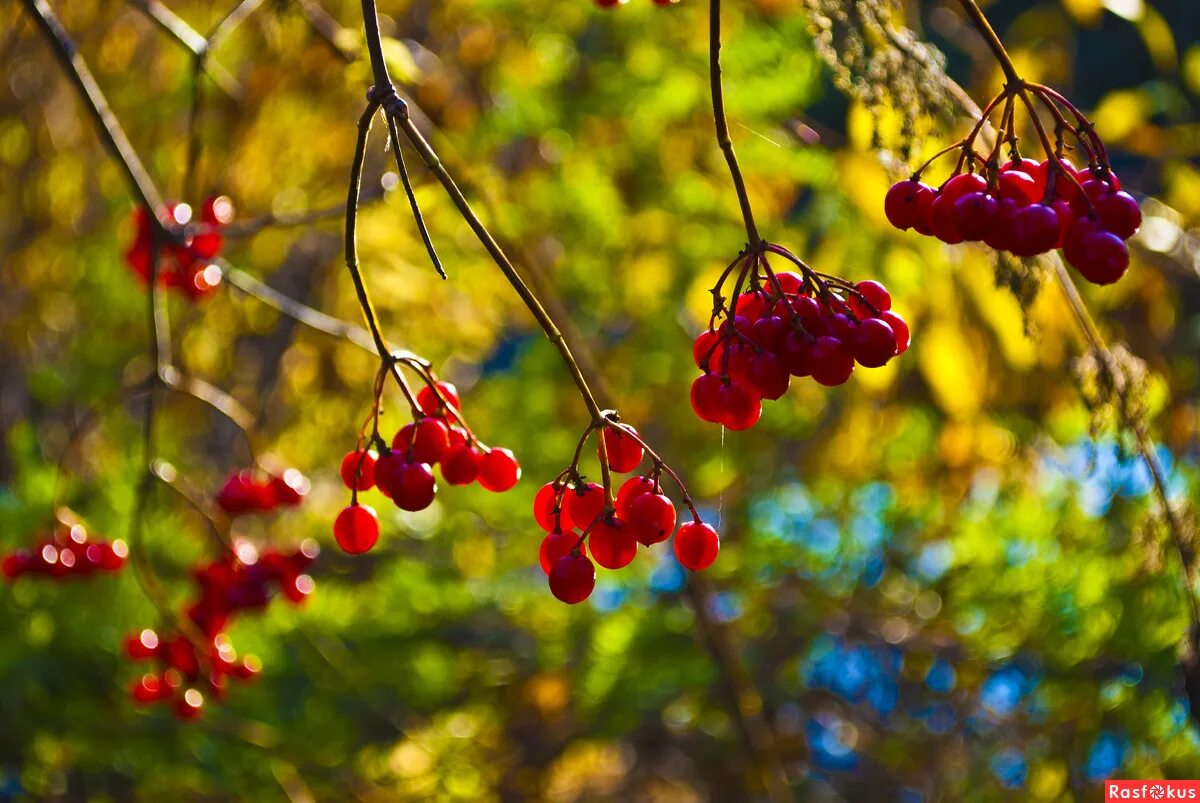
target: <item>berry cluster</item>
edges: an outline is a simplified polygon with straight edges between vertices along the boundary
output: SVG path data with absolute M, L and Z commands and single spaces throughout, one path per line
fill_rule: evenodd
M 919 179 L 932 160 L 908 178 L 891 186 L 885 198 L 885 213 L 890 223 L 900 230 L 911 229 L 950 244 L 976 240 L 1019 257 L 1033 257 L 1061 247 L 1066 260 L 1088 281 L 1102 285 L 1116 282 L 1128 268 L 1129 256 L 1125 241 L 1140 228 L 1141 214 L 1137 201 L 1125 191 L 1109 163 L 1105 148 L 1089 121 L 1061 95 L 1042 85 L 1026 84 L 1004 91 L 992 101 L 969 136 L 934 157 L 957 152 L 959 159 L 952 175 L 936 189 Z M 1042 161 L 1020 156 L 1015 133 L 1015 98 L 1024 98 L 1044 145 L 1045 157 Z M 1004 104 L 996 145 L 987 156 L 976 152 L 974 142 L 991 112 Z M 1064 155 L 1066 134 L 1081 144 L 1089 160 L 1087 167 L 1077 168 Z M 1052 146 L 1029 96 L 1038 99 L 1054 120 L 1057 145 Z M 999 165 L 999 151 L 1008 142 L 1011 159 Z
M 577 471 L 582 447 L 596 427 L 590 427 L 582 438 L 573 463 L 553 481 L 543 486 L 535 496 L 533 511 L 536 522 L 547 534 L 540 545 L 539 558 L 554 596 L 565 603 L 576 604 L 588 598 L 594 588 L 596 577 L 594 562 L 612 571 L 629 565 L 636 556 L 639 543 L 647 548 L 675 536 L 674 551 L 681 565 L 699 572 L 712 564 L 719 550 L 719 536 L 714 528 L 702 521 L 679 478 L 647 445 L 635 428 L 617 421 L 614 414 L 608 414 L 600 428 L 599 458 L 603 468 L 603 484 L 588 482 Z M 665 471 L 677 484 L 694 519 L 676 528 L 677 512 L 674 504 L 661 487 L 661 476 Z M 613 500 L 609 472 L 626 473 L 634 471 L 648 453 L 653 464 L 645 475 L 631 477 L 623 483 Z
M 764 243 L 760 248 L 744 250 L 723 274 L 713 290 L 714 306 L 708 328 L 694 340 L 694 361 L 703 373 L 691 386 L 691 405 L 700 419 L 743 431 L 760 419 L 763 400 L 777 400 L 788 390 L 792 377 L 810 377 L 824 386 L 836 386 L 848 381 L 856 363 L 864 367 L 880 367 L 909 347 L 909 328 L 903 319 L 891 309 L 891 296 L 881 283 L 867 280 L 856 284 L 812 270 L 795 255 L 780 246 Z M 776 272 L 768 265 L 767 254 L 776 254 L 793 264 L 799 271 Z M 732 299 L 726 299 L 722 291 L 724 282 L 737 275 Z
M 432 504 L 438 489 L 433 467 L 438 466 L 444 481 L 451 485 L 478 484 L 489 491 L 504 492 L 515 486 L 521 475 L 520 465 L 509 449 L 485 446 L 471 431 L 462 416 L 460 399 L 454 384 L 437 380 L 423 363 L 412 361 L 409 365 L 417 368 L 425 383 L 411 404 L 413 420 L 398 431 L 388 444 L 378 432 L 379 405 L 378 384 L 372 432 L 366 445 L 362 443 L 344 457 L 340 469 L 343 482 L 352 493 L 351 504 L 340 512 L 334 523 L 334 537 L 343 550 L 351 554 L 365 553 L 374 546 L 380 536 L 377 515 L 371 506 L 358 503 L 358 492 L 376 488 L 402 510 L 414 512 L 426 509 Z
M 61 539 L 48 538 L 32 549 L 18 549 L 5 556 L 2 563 L 2 571 L 6 578 L 13 580 L 27 574 L 44 576 L 56 580 L 90 576 L 98 571 L 114 572 L 122 569 L 128 554 L 128 548 L 124 541 L 118 539 L 111 542 L 90 540 L 85 529 L 81 524 L 76 523 L 67 527 L 65 536 Z
M 315 583 L 305 572 L 318 553 L 316 542 L 307 539 L 296 552 L 286 553 L 272 549 L 259 553 L 246 542 L 238 543 L 236 550 L 192 572 L 199 591 L 198 598 L 185 609 L 185 616 L 176 633 L 162 639 L 154 630 L 146 629 L 126 639 L 126 653 L 133 660 L 157 661 L 159 671 L 146 673 L 134 683 L 130 693 L 138 704 L 172 703 L 177 717 L 187 720 L 194 719 L 202 712 L 206 691 L 216 700 L 223 700 L 229 679 L 248 680 L 262 668 L 252 656 L 239 661 L 229 639 L 223 632 L 235 614 L 241 611 L 265 607 L 277 592 L 296 604 L 301 603 L 312 593 Z
M 221 269 L 210 262 L 219 254 L 223 244 L 220 228 L 232 220 L 234 207 L 226 196 L 209 197 L 201 206 L 201 223 L 192 225 L 192 208 L 184 203 L 169 204 L 166 209 L 168 223 L 173 232 L 173 238 L 155 243 L 155 231 L 148 209 L 140 206 L 134 210 L 135 239 L 125 254 L 126 265 L 144 282 L 148 282 L 151 275 L 155 249 L 157 244 L 159 264 L 158 277 L 160 286 L 178 289 L 194 302 L 212 294 L 221 281 Z
M 215 497 L 216 504 L 231 517 L 252 513 L 270 513 L 282 507 L 294 507 L 299 505 L 309 489 L 309 481 L 296 469 L 289 469 L 279 475 L 269 475 L 264 478 L 257 477 L 253 471 L 247 470 L 236 472 L 230 476 Z

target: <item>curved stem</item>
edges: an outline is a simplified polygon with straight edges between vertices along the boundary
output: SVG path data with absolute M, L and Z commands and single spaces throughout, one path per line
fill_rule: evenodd
M 976 28 L 983 37 L 999 63 L 1009 83 L 1015 86 L 1021 84 L 1022 80 L 1017 72 L 1015 65 L 1005 48 L 1001 40 L 975 0 L 959 0 L 960 4 L 964 9 Z
M 721 0 L 710 0 L 710 87 L 717 142 L 725 157 L 738 198 L 748 240 L 748 249 L 754 251 L 761 241 L 755 222 L 746 186 L 730 137 L 726 118 L 720 61 L 721 37 L 720 18 Z

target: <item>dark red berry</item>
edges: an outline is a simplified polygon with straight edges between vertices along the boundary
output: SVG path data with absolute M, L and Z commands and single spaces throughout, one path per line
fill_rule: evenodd
M 690 399 L 693 410 L 700 419 L 709 422 L 718 422 L 723 414 L 723 407 L 721 399 L 721 393 L 724 383 L 716 373 L 706 373 L 695 379 L 690 392 Z
M 655 483 L 650 477 L 640 476 L 630 478 L 623 483 L 616 495 L 615 504 L 617 515 L 622 518 L 628 520 L 629 506 L 634 500 L 642 495 L 655 492 Z
M 551 568 L 548 580 L 551 591 L 556 598 L 568 604 L 576 604 L 588 598 L 595 585 L 595 569 L 592 561 L 583 555 L 568 554 L 556 560 Z
M 1142 217 L 1137 201 L 1127 192 L 1119 191 L 1104 194 L 1094 200 L 1095 209 L 1102 227 L 1123 240 L 1129 239 L 1140 228 Z
M 878 318 L 867 318 L 860 323 L 853 345 L 854 358 L 860 365 L 870 368 L 879 367 L 887 363 L 896 353 L 897 345 L 895 333 L 885 321 Z
M 551 532 L 544 537 L 539 550 L 539 562 L 544 573 L 548 575 L 559 558 L 566 556 L 578 547 L 580 554 L 586 558 L 587 552 L 586 545 L 581 542 L 581 535 L 569 532 Z
M 674 530 L 676 522 L 676 510 L 670 499 L 663 494 L 647 493 L 636 497 L 628 506 L 627 524 L 639 542 L 647 546 L 667 540 Z
M 1060 227 L 1057 215 L 1052 207 L 1037 202 L 1017 210 L 1014 216 L 1013 238 L 1010 250 L 1017 256 L 1030 257 L 1047 252 L 1055 247 L 1059 239 Z
M 401 465 L 393 477 L 392 492 L 392 499 L 398 507 L 406 511 L 415 512 L 428 508 L 435 498 L 437 486 L 431 467 L 425 462 L 409 462 Z
M 590 527 L 603 510 L 606 501 L 603 487 L 596 483 L 592 482 L 584 485 L 569 489 L 564 494 L 564 507 L 572 523 L 577 527 L 585 530 Z
M 379 523 L 374 509 L 366 505 L 354 504 L 345 508 L 337 517 L 334 523 L 334 536 L 340 547 L 349 554 L 361 554 L 371 549 L 379 538 Z
M 721 388 L 719 398 L 721 409 L 720 423 L 730 430 L 739 431 L 747 429 L 756 424 L 762 414 L 761 397 L 754 391 L 742 385 L 730 383 Z
M 475 447 L 463 444 L 452 448 L 443 459 L 440 466 L 442 475 L 446 482 L 452 485 L 469 485 L 478 478 L 483 456 Z
M 374 482 L 379 491 L 390 499 L 392 495 L 392 489 L 395 483 L 397 473 L 406 462 L 402 453 L 397 451 L 385 450 L 376 460 L 373 475 Z
M 611 426 L 604 429 L 602 434 L 607 452 L 609 465 L 612 471 L 619 473 L 627 473 L 634 470 L 641 461 L 644 454 L 644 447 L 630 433 L 636 434 L 636 430 L 626 424 L 621 426 Z
M 675 554 L 681 565 L 690 570 L 698 571 L 708 568 L 715 560 L 719 551 L 720 543 L 718 534 L 712 526 L 702 522 L 692 521 L 681 525 L 675 537 L 674 546 Z
M 854 360 L 849 348 L 839 339 L 827 335 L 817 338 L 811 350 L 812 376 L 819 383 L 826 386 L 836 386 L 845 383 L 853 372 Z
M 588 539 L 591 555 L 597 564 L 611 570 L 623 568 L 633 560 L 637 552 L 638 541 L 628 524 L 616 517 L 599 520 L 592 528 Z
M 536 493 L 533 507 L 535 519 L 541 528 L 548 532 L 560 529 L 565 532 L 571 530 L 574 525 L 572 520 L 560 501 L 560 488 L 553 483 L 547 483 Z M 556 514 L 555 510 L 556 506 L 563 507 Z M 568 493 L 564 489 L 563 494 Z
M 904 230 L 915 227 L 919 223 L 927 218 L 929 207 L 934 199 L 934 190 L 921 182 L 909 179 L 894 184 L 886 194 L 884 204 L 885 214 L 889 222 L 897 229 Z
M 449 432 L 445 421 L 437 417 L 429 416 L 403 426 L 392 441 L 392 449 L 402 453 L 411 462 L 420 462 L 432 465 L 440 461 L 449 448 Z
M 910 330 L 907 324 L 901 316 L 894 312 L 888 311 L 879 316 L 880 320 L 888 324 L 895 334 L 896 348 L 896 355 L 903 354 L 908 348 L 910 344 Z
M 790 384 L 790 374 L 776 355 L 769 351 L 764 351 L 752 357 L 747 370 L 747 378 L 751 387 L 765 399 L 777 400 L 786 392 Z
M 521 469 L 516 459 L 510 450 L 502 448 L 492 448 L 482 456 L 477 479 L 480 485 L 489 491 L 498 492 L 504 492 L 515 486 L 521 476 Z
M 430 386 L 426 385 L 420 389 L 417 395 L 417 403 L 419 408 L 428 415 L 438 415 L 442 410 L 443 405 L 436 392 Z M 457 411 L 461 409 L 461 404 L 456 386 L 449 382 L 439 381 L 434 384 L 451 408 Z
M 346 487 L 352 490 L 356 489 L 361 491 L 371 489 L 375 483 L 375 471 L 376 457 L 373 452 L 365 450 L 356 450 L 347 454 L 341 463 L 340 472 L 342 480 Z

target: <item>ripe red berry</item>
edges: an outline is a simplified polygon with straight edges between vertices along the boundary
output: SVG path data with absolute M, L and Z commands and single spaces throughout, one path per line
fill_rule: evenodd
M 398 507 L 406 511 L 415 512 L 428 508 L 435 498 L 437 486 L 431 467 L 427 463 L 419 462 L 406 462 L 401 465 L 394 475 L 392 487 L 392 499 Z
M 694 412 L 701 420 L 711 422 L 718 422 L 724 412 L 721 400 L 721 393 L 724 383 L 716 373 L 706 373 L 695 379 L 690 392 L 690 400 Z
M 1019 207 L 1038 202 L 1042 193 L 1033 177 L 1026 173 L 1016 170 L 1009 170 L 1000 174 L 998 180 L 997 193 L 1001 198 L 1014 200 Z
M 983 192 L 972 192 L 961 197 L 954 203 L 954 215 L 958 228 L 966 241 L 982 241 L 993 225 L 1000 210 L 1000 200 Z
M 848 380 L 854 369 L 854 359 L 849 349 L 840 339 L 826 335 L 817 339 L 811 350 L 812 376 L 820 384 L 831 387 L 843 384 Z
M 334 521 L 334 536 L 340 547 L 349 554 L 361 554 L 371 549 L 379 538 L 379 526 L 377 517 L 373 508 L 367 505 L 353 504 L 342 510 Z
M 788 334 L 791 330 L 790 323 L 778 315 L 766 315 L 753 323 L 749 335 L 750 339 L 761 349 L 773 352 L 777 352 L 782 348 Z
M 930 208 L 929 222 L 933 235 L 944 243 L 953 244 L 961 243 L 964 238 L 958 227 L 955 204 L 958 199 L 942 192 L 934 201 Z
M 356 450 L 348 453 L 344 458 L 340 467 L 340 473 L 343 482 L 348 489 L 364 491 L 373 487 L 375 483 L 375 473 L 376 457 L 373 452 L 365 450 Z
M 1140 228 L 1142 217 L 1137 201 L 1126 191 L 1104 193 L 1094 200 L 1095 209 L 1102 227 L 1123 240 L 1129 239 Z
M 159 654 L 159 638 L 153 630 L 145 629 L 127 638 L 125 645 L 126 654 L 131 658 L 137 660 L 144 660 L 152 658 Z
M 584 485 L 569 489 L 564 494 L 564 508 L 574 526 L 584 530 L 590 527 L 603 510 L 606 501 L 603 487 L 596 483 L 592 482 Z
M 674 546 L 675 554 L 681 565 L 693 571 L 698 571 L 708 568 L 714 561 L 719 551 L 719 537 L 715 529 L 706 523 L 694 521 L 681 525 L 675 537 Z
M 435 464 L 440 461 L 449 449 L 449 432 L 445 421 L 436 417 L 428 416 L 402 427 L 393 439 L 391 446 L 393 450 L 399 452 L 412 462 Z
M 627 523 L 615 517 L 599 520 L 594 526 L 588 538 L 591 554 L 596 563 L 608 569 L 614 570 L 622 568 L 633 560 L 637 552 L 638 540 Z
M 515 486 L 521 476 L 521 469 L 511 450 L 500 448 L 493 448 L 483 455 L 477 480 L 481 486 L 490 491 L 497 492 L 504 492 Z
M 1014 234 L 1014 221 L 1016 212 L 1020 208 L 1016 201 L 1009 199 L 1001 199 L 996 212 L 983 236 L 983 242 L 994 249 L 1004 251 L 1010 250 Z
M 607 452 L 609 465 L 612 471 L 619 473 L 627 473 L 634 470 L 641 461 L 644 455 L 644 448 L 630 433 L 636 434 L 636 429 L 625 425 L 621 426 L 611 426 L 604 429 L 602 434 Z
M 717 365 L 720 358 L 721 348 L 718 344 L 720 340 L 720 336 L 716 331 L 706 330 L 696 337 L 693 346 L 693 354 L 695 365 L 703 371 L 707 365 Z
M 33 558 L 32 554 L 25 550 L 19 550 L 6 556 L 3 561 L 2 571 L 5 576 L 10 579 L 15 579 L 27 571 L 31 570 L 33 566 Z
M 890 294 L 882 283 L 872 280 L 866 280 L 856 283 L 855 288 L 878 313 L 891 309 L 892 301 Z M 858 301 L 857 297 L 851 296 L 852 300 Z M 867 317 L 865 314 L 858 317 Z
M 732 383 L 722 386 L 719 397 L 719 402 L 721 406 L 721 416 L 718 422 L 730 430 L 739 431 L 747 429 L 755 424 L 761 416 L 761 398 L 757 393 L 742 385 Z
M 617 491 L 615 502 L 617 515 L 623 519 L 628 519 L 629 506 L 634 500 L 642 495 L 655 492 L 655 483 L 650 477 L 642 476 L 628 478 Z
M 886 322 L 878 318 L 867 318 L 860 323 L 853 345 L 854 358 L 860 365 L 870 368 L 883 366 L 896 354 L 897 344 L 895 332 Z
M 168 696 L 171 690 L 164 687 L 157 675 L 147 673 L 135 682 L 131 689 L 131 698 L 140 705 L 148 705 L 159 701 L 164 698 L 164 690 Z
M 390 499 L 392 495 L 392 491 L 398 471 L 405 462 L 403 454 L 397 451 L 385 450 L 376 460 L 373 472 L 373 480 L 380 492 Z
M 417 403 L 419 408 L 428 415 L 438 415 L 442 409 L 442 404 L 437 394 L 430 386 L 426 385 L 420 389 L 417 395 Z M 461 410 L 461 402 L 455 385 L 449 382 L 439 381 L 434 384 L 450 406 L 456 411 Z
M 184 694 L 177 699 L 174 710 L 175 714 L 180 720 L 187 721 L 196 719 L 202 714 L 204 702 L 202 694 L 197 689 L 188 689 Z
M 941 186 L 938 197 L 946 199 L 952 207 L 953 202 L 969 193 L 986 191 L 987 183 L 982 176 L 972 173 L 962 173 L 949 179 Z
M 559 500 L 559 490 L 554 483 L 547 483 L 536 493 L 533 506 L 535 519 L 541 528 L 548 532 L 553 532 L 556 528 L 568 533 L 574 526 L 573 522 L 565 508 L 565 504 L 561 504 Z M 561 505 L 562 509 L 555 513 L 555 505 Z M 563 490 L 564 495 L 570 491 Z
M 1114 283 L 1124 275 L 1129 263 L 1129 255 L 1125 243 L 1116 235 L 1106 231 L 1091 231 L 1083 234 L 1079 239 L 1079 246 L 1070 250 L 1064 249 L 1069 262 L 1076 268 L 1085 279 L 1096 284 L 1104 285 Z
M 780 289 L 787 294 L 799 294 L 802 290 L 805 280 L 800 274 L 788 271 L 789 272 L 776 272 L 775 277 Z
M 581 535 L 569 532 L 551 532 L 544 537 L 539 550 L 539 560 L 543 572 L 548 575 L 558 559 L 569 554 L 578 547 L 581 555 L 586 557 L 587 553 L 586 545 L 581 542 Z
M 1030 257 L 1047 252 L 1056 246 L 1059 238 L 1060 227 L 1057 215 L 1052 207 L 1038 203 L 1033 203 L 1015 212 L 1013 230 L 1013 238 L 1010 249 L 1017 256 Z
M 886 194 L 884 204 L 885 214 L 889 222 L 897 229 L 904 230 L 915 227 L 928 217 L 928 210 L 934 199 L 934 192 L 932 188 L 918 181 L 909 179 L 894 184 Z
M 790 374 L 776 355 L 769 351 L 764 351 L 751 358 L 747 371 L 747 379 L 751 387 L 765 399 L 777 400 L 786 392 L 790 385 Z
M 676 522 L 676 510 L 670 499 L 663 494 L 647 493 L 636 497 L 629 505 L 626 521 L 638 541 L 647 546 L 667 540 L 674 530 Z
M 592 561 L 583 555 L 568 554 L 556 560 L 551 568 L 548 580 L 551 591 L 556 598 L 568 604 L 576 604 L 588 598 L 595 585 L 595 569 Z
M 440 466 L 442 475 L 446 482 L 452 485 L 469 485 L 478 478 L 483 456 L 474 446 L 464 444 L 452 448 L 443 459 Z
M 899 315 L 891 310 L 880 315 L 879 318 L 890 326 L 895 335 L 896 343 L 896 355 L 903 354 L 908 348 L 910 344 L 910 330 L 904 319 Z

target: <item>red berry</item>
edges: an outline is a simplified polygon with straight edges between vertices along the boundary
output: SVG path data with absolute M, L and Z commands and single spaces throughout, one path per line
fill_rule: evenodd
M 870 368 L 879 367 L 887 363 L 896 353 L 897 345 L 895 333 L 886 322 L 878 318 L 867 318 L 860 323 L 855 340 L 853 342 L 854 358 L 860 365 Z
M 234 217 L 234 207 L 232 201 L 226 196 L 211 196 L 202 203 L 200 217 L 202 222 L 216 226 L 224 225 L 230 223 Z
M 958 199 L 971 192 L 984 192 L 987 187 L 987 182 L 982 176 L 972 173 L 963 173 L 952 177 L 943 184 L 939 192 L 939 198 L 947 199 L 950 206 Z
M 764 351 L 751 358 L 747 372 L 747 378 L 751 387 L 765 399 L 777 400 L 786 392 L 790 384 L 790 377 L 789 373 L 777 356 L 769 351 Z
M 845 383 L 853 372 L 854 360 L 849 350 L 841 340 L 831 336 L 822 336 L 816 340 L 811 350 L 812 376 L 820 384 L 831 387 Z
M 1000 200 L 983 192 L 973 192 L 965 195 L 955 201 L 954 208 L 955 221 L 964 239 L 968 241 L 982 241 L 993 225 L 1000 209 Z
M 169 695 L 170 689 L 164 687 L 159 678 L 153 674 L 145 674 L 135 682 L 131 689 L 131 695 L 134 701 L 141 705 L 149 705 L 164 698 L 164 692 Z
M 674 530 L 676 522 L 676 510 L 670 499 L 663 494 L 647 493 L 636 497 L 628 506 L 627 524 L 639 542 L 647 546 L 667 540 Z
M 990 247 L 1002 251 L 1007 251 L 1011 249 L 1014 233 L 1014 221 L 1016 212 L 1020 208 L 1016 201 L 1009 199 L 1001 199 L 988 228 L 984 233 L 983 242 Z
M 908 325 L 901 316 L 894 312 L 888 311 L 879 316 L 880 320 L 888 324 L 895 336 L 896 345 L 896 349 L 895 353 L 897 356 L 904 353 L 908 348 L 910 344 L 910 331 Z
M 581 542 L 581 535 L 569 532 L 551 532 L 545 536 L 539 550 L 539 560 L 543 572 L 548 575 L 558 559 L 568 555 L 578 547 L 580 554 L 586 557 L 587 553 L 586 545 Z
M 352 504 L 341 511 L 334 522 L 334 536 L 340 547 L 349 554 L 361 554 L 371 549 L 379 538 L 379 526 L 376 514 L 372 507 L 359 504 Z
M 642 495 L 655 491 L 656 484 L 650 477 L 644 476 L 628 478 L 621 486 L 616 495 L 615 504 L 617 515 L 623 519 L 628 519 L 629 506 L 634 500 Z
M 1034 179 L 1029 174 L 1016 170 L 1010 170 L 1000 174 L 998 180 L 997 193 L 1001 198 L 1014 200 L 1019 207 L 1038 202 L 1042 193 Z
M 1140 228 L 1142 217 L 1137 201 L 1127 192 L 1119 191 L 1104 194 L 1094 200 L 1097 215 L 1103 228 L 1124 240 L 1128 239 Z
M 930 208 L 930 225 L 933 235 L 944 243 L 951 244 L 961 243 L 964 238 L 958 227 L 955 209 L 956 198 L 944 193 L 937 197 Z
M 856 283 L 855 288 L 870 305 L 879 313 L 891 309 L 892 300 L 888 291 L 882 283 L 872 280 L 866 280 Z M 852 303 L 858 301 L 857 296 L 851 296 Z M 868 317 L 863 314 L 859 317 Z
M 597 564 L 611 570 L 623 568 L 633 560 L 637 552 L 638 540 L 627 523 L 614 517 L 598 521 L 593 527 L 588 539 L 591 555 Z
M 674 546 L 675 554 L 681 565 L 690 570 L 698 571 L 708 568 L 714 561 L 719 551 L 720 544 L 717 532 L 711 525 L 697 521 L 681 524 L 675 537 Z
M 347 454 L 341 463 L 340 472 L 343 483 L 348 489 L 367 490 L 373 487 L 375 483 L 375 473 L 376 457 L 373 452 L 365 450 L 355 450 Z
M 187 721 L 193 720 L 197 718 L 202 714 L 204 702 L 202 694 L 197 689 L 188 689 L 184 694 L 177 699 L 174 710 L 176 715 L 180 720 Z
M 1077 248 L 1066 252 L 1071 263 L 1085 279 L 1096 284 L 1105 285 L 1114 283 L 1124 275 L 1129 263 L 1129 254 L 1124 242 L 1116 235 L 1106 231 L 1092 231 L 1082 234 Z
M 125 643 L 126 654 L 131 658 L 137 660 L 145 660 L 158 656 L 160 643 L 157 635 L 153 630 L 146 629 L 128 637 Z
M 1060 232 L 1059 220 L 1053 208 L 1038 202 L 1017 210 L 1014 216 L 1013 231 L 1013 238 L 1010 250 L 1017 256 L 1029 257 L 1044 253 L 1056 247 Z
M 591 526 L 604 508 L 606 501 L 603 487 L 596 483 L 592 482 L 584 485 L 569 489 L 564 494 L 564 508 L 574 526 L 584 530 Z
M 785 340 L 782 355 L 784 366 L 793 377 L 805 377 L 811 375 L 811 366 L 810 353 L 814 340 L 809 334 L 798 332 L 791 332 Z
M 602 434 L 607 452 L 609 465 L 612 471 L 619 473 L 627 473 L 634 470 L 641 461 L 644 455 L 644 447 L 630 433 L 636 434 L 637 430 L 627 425 L 611 426 L 604 429 Z
M 895 183 L 885 195 L 884 208 L 887 219 L 896 229 L 905 230 L 914 227 L 927 218 L 928 210 L 934 199 L 934 192 L 932 188 L 918 181 L 909 179 Z
M 418 407 L 428 415 L 438 415 L 442 409 L 442 403 L 437 394 L 430 386 L 426 385 L 420 389 L 417 395 Z M 434 383 L 451 408 L 457 411 L 461 409 L 461 404 L 457 389 L 452 383 L 440 381 Z
M 381 493 L 390 498 L 397 473 L 406 461 L 400 451 L 385 450 L 376 460 L 373 472 L 373 478 L 375 485 Z
M 556 528 L 568 533 L 575 525 L 564 508 L 555 513 L 555 506 L 566 507 L 559 500 L 559 488 L 553 483 L 547 483 L 536 493 L 533 507 L 535 519 L 541 528 L 548 532 L 553 532 Z M 568 492 L 563 490 L 564 495 Z
M 433 465 L 440 461 L 449 449 L 449 432 L 445 421 L 437 417 L 429 416 L 402 427 L 393 439 L 391 446 L 394 451 L 399 451 L 411 462 L 427 463 Z
M 511 450 L 500 448 L 494 448 L 483 455 L 477 479 L 480 485 L 489 491 L 498 492 L 504 492 L 515 486 L 521 476 L 521 469 Z
M 723 414 L 723 407 L 720 394 L 725 384 L 716 373 L 706 373 L 695 379 L 690 392 L 690 400 L 694 412 L 701 420 L 709 422 L 718 422 Z
M 722 413 L 719 423 L 731 430 L 738 431 L 747 429 L 755 424 L 761 416 L 761 398 L 758 393 L 742 385 L 732 383 L 722 387 L 720 394 L 720 401 Z
M 583 555 L 568 554 L 556 560 L 551 568 L 548 579 L 551 592 L 560 601 L 570 604 L 576 604 L 586 599 L 595 587 L 595 569 L 592 561 Z
M 759 319 L 752 325 L 749 337 L 760 349 L 775 352 L 781 349 L 791 328 L 788 322 L 778 315 L 768 315 Z
M 697 367 L 704 371 L 706 365 L 716 365 L 720 355 L 721 349 L 718 344 L 720 340 L 720 336 L 716 331 L 706 330 L 696 337 L 693 347 L 693 353 L 694 361 Z
M 435 498 L 437 486 L 431 467 L 427 463 L 419 462 L 408 462 L 401 465 L 394 475 L 392 487 L 392 499 L 398 507 L 406 511 L 415 512 L 428 508 Z
M 474 446 L 469 446 L 464 444 L 450 449 L 441 462 L 441 473 L 446 482 L 452 485 L 469 485 L 478 478 L 483 456 Z
M 15 579 L 33 567 L 33 558 L 32 554 L 25 550 L 19 550 L 6 556 L 3 561 L 2 571 L 5 576 L 10 579 Z
M 231 516 L 236 516 L 255 510 L 261 510 L 266 500 L 259 485 L 249 472 L 239 472 L 230 476 L 217 494 L 215 500 L 218 506 Z
M 779 286 L 785 294 L 799 294 L 804 286 L 804 279 L 800 274 L 793 272 L 775 272 L 775 278 Z
M 293 507 L 299 505 L 310 489 L 310 484 L 301 472 L 294 468 L 286 470 L 282 475 L 272 477 L 269 486 L 269 492 L 273 499 L 273 503 L 267 507 L 272 508 L 280 505 Z

